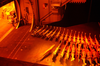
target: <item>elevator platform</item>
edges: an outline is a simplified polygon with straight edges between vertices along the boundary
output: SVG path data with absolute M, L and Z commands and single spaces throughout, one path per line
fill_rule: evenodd
M 16 65 L 22 62 L 23 65 L 24 63 L 28 65 L 24 65 L 27 66 L 29 65 L 27 63 L 31 64 L 34 66 L 46 66 L 44 65 L 52 66 L 52 64 L 56 66 L 54 62 L 53 63 L 49 60 L 51 60 L 50 58 L 52 57 L 48 56 L 42 60 L 41 59 L 47 54 L 49 53 L 47 53 L 50 49 L 50 52 L 52 48 L 56 48 L 58 47 L 60 42 L 59 41 L 51 40 L 46 40 L 46 39 L 42 37 L 32 36 L 32 34 L 35 30 L 34 28 L 32 32 L 29 32 L 30 26 L 31 25 L 24 25 L 26 26 L 21 26 L 21 27 L 17 29 L 13 29 L 0 43 L 0 58 L 1 56 L 0 60 L 1 65 L 2 64 L 6 63 L 5 64 L 4 66 L 8 65 L 7 64 L 9 65 L 8 66 L 10 65 L 11 66 L 15 66 L 13 65 L 15 64 L 11 65 L 9 64 L 8 63 L 8 62 L 12 62 L 10 63 L 12 64 L 13 61 Z M 91 37 L 93 37 L 95 34 L 97 37 L 98 41 L 100 41 L 99 37 L 100 33 L 99 29 L 100 29 L 99 25 L 97 24 L 99 23 L 93 22 L 91 23 L 89 23 L 77 25 L 69 27 L 61 27 L 61 29 L 67 29 L 79 32 L 87 33 L 87 35 L 88 37 L 90 32 L 91 33 Z M 75 62 L 70 62 L 70 64 L 72 64 L 72 66 L 73 66 L 74 63 L 77 61 L 73 61 Z M 63 30 L 62 30 L 61 35 L 63 32 Z M 80 65 L 82 62 L 81 60 Z M 60 29 L 57 30 L 60 31 Z M 67 34 L 70 35 L 70 34 L 71 33 Z M 36 65 L 34 65 L 35 63 L 36 63 Z M 37 65 L 37 64 L 41 64 L 39 65 Z M 62 63 L 61 66 L 63 66 Z M 57 27 L 59 26 L 54 26 Z M 3 61 L 1 61 L 2 60 L 3 58 Z M 59 59 L 58 61 L 60 62 Z M 50 24 L 49 26 L 51 26 Z M 53 25 L 52 27 L 54 27 Z M 17 63 L 18 61 L 19 63 Z

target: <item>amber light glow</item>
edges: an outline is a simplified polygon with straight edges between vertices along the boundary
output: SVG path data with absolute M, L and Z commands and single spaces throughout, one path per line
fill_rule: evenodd
M 58 50 L 61 45 L 61 42 L 59 45 L 53 53 L 55 56 Z
M 52 50 L 52 48 L 48 49 L 44 54 L 48 55 L 46 54 L 49 53 L 51 50 L 52 52 L 51 51 L 51 55 L 48 56 L 49 60 L 50 60 L 49 62 L 51 66 L 67 66 L 67 65 L 71 66 L 71 63 L 75 61 L 76 62 L 79 62 L 80 63 L 82 59 L 82 66 L 88 65 L 88 62 L 87 64 L 86 60 L 89 61 L 90 65 L 93 65 L 92 58 L 96 60 L 93 61 L 95 61 L 97 65 L 99 63 L 97 62 L 98 60 L 94 58 L 97 58 L 98 56 L 97 48 L 99 48 L 98 44 L 99 45 L 98 41 L 96 37 L 96 36 L 95 34 L 95 39 L 93 39 L 91 38 L 91 34 L 90 32 L 88 37 L 87 35 L 89 34 L 85 35 L 87 34 L 85 32 L 83 36 L 83 32 L 79 32 L 73 31 L 74 30 L 69 31 L 70 33 L 68 34 L 68 29 L 66 33 L 65 28 L 62 33 L 61 31 L 62 31 L 60 27 L 59 31 L 57 31 L 56 36 L 55 34 L 54 39 L 59 37 L 58 41 L 60 38 L 61 42 L 60 43 L 56 42 L 58 43 L 57 47 L 56 47 Z M 52 33 L 51 32 L 52 30 L 54 31 L 53 29 L 49 31 L 49 33 L 46 34 Z M 48 30 L 49 30 L 49 26 L 48 29 L 44 31 L 44 33 Z M 76 65 L 74 66 L 77 66 L 78 63 L 76 63 Z M 52 34 L 54 33 L 53 31 Z M 63 39 L 64 37 L 64 41 Z M 54 28 L 55 30 L 55 27 Z
M 83 36 L 83 31 L 81 34 L 81 43 L 84 43 Z
M 73 43 L 74 42 L 76 41 L 76 37 L 75 34 L 76 36 L 76 31 L 75 31 L 73 39 Z
M 0 29 L 0 41 L 2 41 L 14 28 L 13 29 L 12 25 L 13 27 L 12 22 L 14 18 L 13 16 L 15 12 L 15 15 L 16 13 L 14 1 L 11 2 L 1 7 L 0 8 L 0 27 L 3 27 L 1 28 Z M 18 15 L 16 15 L 16 16 L 17 16 Z
M 80 43 L 79 36 L 80 32 L 78 32 L 77 41 L 77 43 Z
M 61 53 L 61 57 L 65 56 L 64 55 L 64 52 L 67 45 L 67 41 L 66 44 L 63 48 L 62 52 Z
M 5 19 L 10 18 L 11 18 L 10 14 L 11 16 L 13 12 L 16 12 L 15 7 L 14 1 L 11 2 L 5 5 L 0 8 L 0 14 L 2 18 L 4 17 Z M 3 16 L 3 15 L 4 15 L 5 16 Z
M 85 35 L 85 40 L 86 44 L 89 44 L 89 42 L 86 36 L 86 32 Z
M 95 41 L 97 45 L 99 45 L 99 41 L 98 43 L 97 39 L 95 34 L 94 38 L 95 36 Z
M 72 35 L 71 37 L 71 35 L 73 30 L 71 30 L 69 37 L 69 43 L 71 40 Z
M 43 55 L 47 53 L 50 53 L 55 45 L 56 44 L 53 45 L 47 50 L 43 53 Z
M 68 32 L 69 29 L 67 29 L 67 32 L 64 38 L 64 40 L 67 40 Z

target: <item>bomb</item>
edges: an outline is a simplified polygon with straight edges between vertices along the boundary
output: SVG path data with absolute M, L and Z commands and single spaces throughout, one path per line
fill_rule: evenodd
M 61 60 L 63 60 L 64 65 L 65 63 L 66 65 L 68 61 L 73 62 L 71 61 L 76 61 L 79 63 L 80 63 L 82 59 L 82 66 L 88 65 L 93 66 L 100 65 L 100 45 L 96 37 L 96 35 L 94 35 L 94 40 L 91 36 L 91 34 L 90 32 L 88 37 L 87 37 L 86 33 L 78 31 L 71 30 L 64 28 L 60 27 L 50 26 L 46 25 L 48 26 L 37 27 L 36 30 L 35 28 L 32 34 L 32 36 L 35 35 L 38 37 L 38 35 L 43 37 L 44 36 L 49 39 L 55 38 L 53 39 L 57 40 L 54 42 L 59 43 L 57 47 L 56 46 L 55 50 L 51 49 L 52 50 L 49 50 L 53 52 L 48 53 L 50 52 L 44 54 L 43 56 L 45 57 L 45 55 L 49 55 L 51 53 L 51 55 L 50 55 L 51 57 L 48 57 L 53 61 L 50 61 L 56 63 L 56 61 L 62 62 Z M 78 59 L 78 61 L 77 60 L 75 59 Z

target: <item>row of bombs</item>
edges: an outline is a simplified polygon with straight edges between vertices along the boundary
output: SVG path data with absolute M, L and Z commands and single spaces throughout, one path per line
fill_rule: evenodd
M 78 42 L 82 41 L 80 42 L 84 42 L 86 38 L 86 40 L 88 43 L 87 39 L 86 34 L 85 32 L 83 37 L 83 32 L 79 32 L 71 30 L 69 32 L 69 29 L 65 29 L 65 28 L 62 29 L 61 27 L 57 27 L 53 26 L 44 25 L 41 27 L 36 27 L 33 31 L 31 35 L 33 36 L 37 36 L 37 37 L 41 36 L 42 37 L 46 37 L 47 39 L 51 39 L 55 38 L 56 40 L 65 41 L 68 39 L 66 38 L 71 38 L 68 40 L 73 41 L 75 42 L 76 39 Z M 98 39 L 97 41 L 96 35 L 94 35 L 94 39 L 91 38 L 91 33 L 89 33 L 89 38 L 88 36 L 89 40 L 88 38 L 89 42 L 90 40 L 95 43 L 98 44 L 99 44 Z M 81 41 L 79 41 L 79 40 L 80 40 Z
M 47 51 L 46 52 L 43 56 L 40 61 L 44 60 L 45 59 L 49 56 L 49 58 L 53 61 L 51 62 L 61 61 L 61 64 L 66 63 L 66 61 L 70 60 L 71 61 L 75 61 L 79 62 L 82 61 L 82 66 L 99 66 L 100 64 L 100 50 L 98 50 L 93 46 L 92 45 L 88 45 L 85 43 L 79 43 L 68 41 L 65 42 L 67 43 L 61 42 L 59 44 L 56 48 L 54 48 L 54 44 L 52 48 Z M 100 47 L 98 48 L 99 49 L 100 49 Z
M 58 46 L 54 51 L 52 46 L 52 50 L 51 48 L 49 52 L 49 50 L 45 53 L 43 58 L 50 53 L 51 53 L 53 59 L 59 57 L 61 58 L 62 56 L 64 61 L 69 59 L 70 57 L 72 62 L 73 60 L 74 62 L 75 58 L 78 58 L 78 63 L 80 60 L 81 59 L 83 63 L 82 65 L 84 66 L 89 64 L 89 65 L 93 66 L 96 65 L 94 66 L 98 65 L 96 66 L 100 65 L 100 46 L 98 40 L 96 38 L 96 34 L 94 37 L 94 41 L 91 37 L 91 33 L 89 33 L 89 37 L 87 39 L 86 32 L 83 37 L 83 31 L 80 35 L 80 32 L 77 33 L 77 37 L 76 34 L 76 30 L 73 34 L 73 37 L 72 35 L 72 31 L 74 30 L 69 31 L 68 28 L 66 33 L 65 29 L 64 27 L 63 31 L 61 31 L 61 27 L 55 27 L 54 25 L 54 27 L 46 25 L 47 26 L 37 27 L 36 27 L 32 33 L 32 36 L 43 36 L 41 37 L 45 36 L 47 38 L 56 38 L 57 41 L 59 37 L 60 42 Z
M 43 24 L 43 26 L 39 28 L 40 27 L 36 27 L 36 29 L 34 29 L 34 33 L 33 31 L 32 36 L 36 36 L 47 37 L 45 38 L 50 39 L 51 37 L 51 39 L 55 37 L 57 38 L 60 37 L 61 31 L 61 26 L 60 28 L 53 26 L 55 27 L 49 26 L 48 28 L 48 25 L 44 26 Z M 65 29 L 64 28 L 64 30 L 65 30 Z
M 52 46 L 51 46 L 42 57 L 40 61 L 44 60 L 45 59 L 49 56 L 49 60 L 50 58 L 52 62 L 61 61 L 61 64 L 67 63 L 65 62 L 69 60 L 70 61 L 75 61 L 79 62 L 82 61 L 82 66 L 99 66 L 100 64 L 100 51 L 98 50 L 96 50 L 96 48 L 94 46 L 88 45 L 85 43 L 78 43 L 70 41 L 66 41 L 66 43 L 62 42 L 61 41 L 55 49 L 53 44 Z M 66 65 L 69 66 L 71 65 Z

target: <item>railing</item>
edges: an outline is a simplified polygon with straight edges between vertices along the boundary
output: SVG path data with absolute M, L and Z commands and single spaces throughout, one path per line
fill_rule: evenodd
M 42 20 L 51 13 L 53 12 L 51 10 L 50 12 L 41 18 L 40 21 Z
M 50 11 L 50 12 L 40 19 L 41 24 L 42 24 L 42 20 L 43 21 L 51 15 L 52 15 L 52 11 Z

